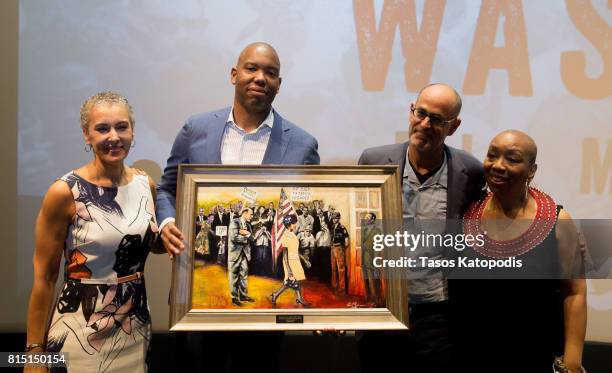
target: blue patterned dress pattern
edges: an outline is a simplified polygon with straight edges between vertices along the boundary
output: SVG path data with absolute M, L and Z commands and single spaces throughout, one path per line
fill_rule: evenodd
M 144 280 L 141 276 L 149 250 L 158 231 L 155 218 L 154 206 L 147 175 L 135 175 L 127 185 L 116 187 L 102 187 L 91 183 L 71 171 L 61 178 L 70 188 L 74 198 L 76 213 L 69 227 L 64 249 L 65 266 L 64 273 L 65 281 L 55 306 L 47 337 L 47 350 L 51 352 L 68 352 L 69 362 L 68 368 L 54 368 L 52 372 L 147 372 L 146 360 L 151 334 L 151 324 Z M 123 282 L 116 279 L 136 274 L 134 280 Z

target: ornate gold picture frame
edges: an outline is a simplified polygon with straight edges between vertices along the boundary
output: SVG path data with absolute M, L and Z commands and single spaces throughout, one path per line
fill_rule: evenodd
M 225 330 L 331 330 L 404 329 L 408 326 L 407 282 L 395 273 L 379 273 L 376 278 L 366 271 L 362 232 L 362 220 L 369 212 L 382 221 L 401 220 L 401 195 L 398 168 L 394 166 L 261 166 L 180 165 L 177 190 L 176 223 L 186 237 L 186 250 L 174 260 L 170 301 L 170 331 Z

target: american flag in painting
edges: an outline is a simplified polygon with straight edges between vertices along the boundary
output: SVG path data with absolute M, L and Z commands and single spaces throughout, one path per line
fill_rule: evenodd
M 283 222 L 284 217 L 290 215 L 297 215 L 297 214 L 290 199 L 288 197 L 283 188 L 281 188 L 280 197 L 278 207 L 275 214 L 274 219 L 272 230 L 272 256 L 275 267 L 276 265 L 276 261 L 279 254 L 281 250 L 281 239 L 285 229 Z

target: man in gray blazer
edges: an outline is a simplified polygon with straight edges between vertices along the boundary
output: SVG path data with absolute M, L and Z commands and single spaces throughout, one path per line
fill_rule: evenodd
M 250 222 L 253 216 L 253 211 L 249 207 L 242 210 L 240 217 L 233 220 L 230 224 L 228 232 L 228 272 L 230 291 L 232 299 L 232 303 L 237 306 L 241 306 L 243 302 L 253 302 L 256 300 L 248 295 L 248 263 L 251 259 L 251 244 L 253 240 Z
M 404 218 L 429 219 L 460 219 L 470 203 L 479 199 L 485 184 L 481 163 L 467 153 L 444 144 L 446 137 L 454 134 L 460 124 L 461 98 L 453 88 L 445 84 L 431 84 L 421 90 L 415 102 L 411 103 L 409 122 L 409 142 L 365 149 L 359 160 L 359 165 L 398 165 L 401 174 Z M 379 364 L 384 363 L 382 356 L 388 356 L 390 361 L 395 356 L 403 356 L 410 369 L 419 372 L 446 372 L 451 370 L 453 347 L 450 330 L 449 297 L 453 296 L 441 271 L 425 270 L 417 278 L 411 277 L 409 292 L 410 330 L 406 333 L 383 332 L 379 333 L 365 333 L 360 342 L 360 353 L 362 361 L 362 371 L 385 371 Z M 441 257 L 446 253 L 436 251 L 428 253 L 418 252 L 434 259 Z
M 318 144 L 315 138 L 294 124 L 285 119 L 272 107 L 272 103 L 280 88 L 281 83 L 279 58 L 273 47 L 268 44 L 259 42 L 248 45 L 241 53 L 236 64 L 231 70 L 231 81 L 235 88 L 233 106 L 216 111 L 195 115 L 189 118 L 175 139 L 157 194 L 156 212 L 161 232 L 161 240 L 170 255 L 179 255 L 184 249 L 184 235 L 174 223 L 178 165 L 182 163 L 211 164 L 284 164 L 288 165 L 319 164 Z M 186 348 L 188 356 L 179 355 L 186 371 L 224 371 L 228 354 L 241 354 L 231 358 L 233 370 L 238 371 L 260 367 L 272 372 L 278 368 L 277 356 L 280 340 L 279 334 L 257 335 L 245 333 L 230 337 L 225 334 L 188 333 Z M 254 346 L 248 350 L 227 348 L 235 343 L 234 338 L 239 338 L 241 345 Z M 179 350 L 184 346 L 177 342 Z

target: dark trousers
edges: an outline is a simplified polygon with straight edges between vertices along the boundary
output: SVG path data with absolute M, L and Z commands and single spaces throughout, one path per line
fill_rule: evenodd
M 312 260 L 312 266 L 311 271 L 314 276 L 325 283 L 330 284 L 331 282 L 331 248 L 328 246 L 324 247 L 319 247 L 315 248 L 314 253 Z
M 410 331 L 365 331 L 358 343 L 362 373 L 375 372 L 398 371 L 398 366 L 404 367 L 400 371 L 421 373 L 434 372 L 451 372 L 453 357 L 453 345 L 450 328 L 448 302 L 437 302 L 410 306 Z
M 268 245 L 258 245 L 260 246 L 255 246 L 252 252 L 252 260 L 249 266 L 249 273 L 256 275 L 263 276 L 272 277 L 272 268 L 271 247 Z
M 232 372 L 263 371 L 273 373 L 279 372 L 279 355 L 283 332 L 176 332 L 176 354 L 178 361 L 178 372 Z

